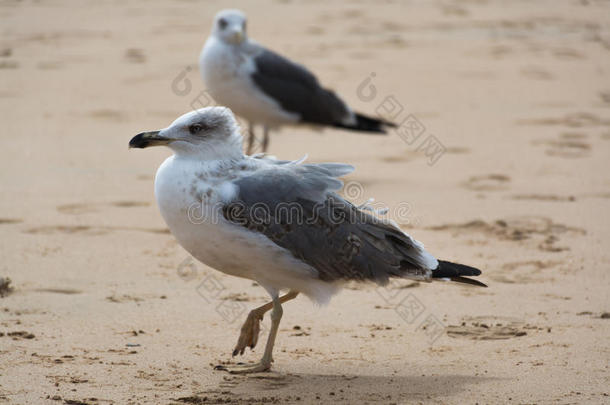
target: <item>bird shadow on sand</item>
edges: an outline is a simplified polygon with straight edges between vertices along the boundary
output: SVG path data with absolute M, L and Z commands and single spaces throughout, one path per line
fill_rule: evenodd
M 274 372 L 249 375 L 225 377 L 218 388 L 201 391 L 190 396 L 174 399 L 178 403 L 204 404 L 211 403 L 231 403 L 241 404 L 265 401 L 276 403 L 305 403 L 320 402 L 347 403 L 351 404 L 372 402 L 399 403 L 405 400 L 428 401 L 438 398 L 447 398 L 469 389 L 470 386 L 496 379 L 491 377 L 464 375 L 405 375 L 382 376 L 360 375 L 286 374 Z

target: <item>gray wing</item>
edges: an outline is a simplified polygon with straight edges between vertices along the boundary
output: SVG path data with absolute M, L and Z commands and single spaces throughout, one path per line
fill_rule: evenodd
M 344 103 L 331 91 L 325 89 L 320 86 L 316 77 L 304 67 L 289 60 L 271 51 L 262 48 L 261 52 L 253 58 L 257 70 L 252 75 L 253 82 L 267 95 L 278 102 L 284 110 L 298 114 L 303 122 L 325 125 L 335 125 L 344 124 L 350 117 L 350 112 Z
M 237 198 L 223 208 L 223 215 L 229 221 L 264 235 L 276 244 L 289 251 L 295 257 L 316 269 L 319 278 L 326 281 L 342 280 L 371 280 L 382 284 L 387 282 L 389 277 L 407 277 L 426 279 L 430 277 L 431 270 L 428 266 L 431 256 L 423 250 L 423 246 L 398 229 L 350 203 L 333 192 L 343 185 L 336 177 L 350 171 L 351 166 L 335 164 L 306 164 L 267 169 L 235 181 L 238 191 Z

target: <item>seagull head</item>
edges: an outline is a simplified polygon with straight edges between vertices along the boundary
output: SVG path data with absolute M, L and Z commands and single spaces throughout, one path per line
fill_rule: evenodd
M 175 120 L 169 127 L 159 130 L 143 132 L 133 137 L 129 143 L 129 148 L 145 148 L 153 146 L 165 145 L 172 149 L 177 155 L 186 156 L 194 156 L 200 159 L 229 159 L 242 157 L 242 139 L 238 125 L 233 114 L 229 108 L 223 107 L 206 107 L 186 113 Z
M 244 13 L 239 10 L 233 9 L 226 9 L 217 13 L 214 20 L 212 31 L 212 35 L 225 43 L 237 45 L 241 43 L 247 39 L 246 28 L 246 17 Z

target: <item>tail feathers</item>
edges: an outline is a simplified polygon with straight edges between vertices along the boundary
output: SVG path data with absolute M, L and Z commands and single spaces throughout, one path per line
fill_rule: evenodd
M 365 132 L 368 132 L 384 134 L 386 133 L 386 127 L 396 127 L 396 124 L 386 121 L 370 117 L 357 113 L 355 115 L 356 121 L 355 123 L 349 124 L 338 123 L 333 126 L 347 129 Z
M 439 264 L 437 268 L 432 271 L 432 278 L 437 279 L 449 279 L 456 282 L 486 287 L 488 286 L 476 280 L 465 277 L 466 276 L 477 276 L 481 274 L 481 270 L 469 266 L 446 261 L 438 260 Z

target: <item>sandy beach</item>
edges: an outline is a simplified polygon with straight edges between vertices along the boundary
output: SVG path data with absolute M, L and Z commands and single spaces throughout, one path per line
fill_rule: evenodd
M 253 403 L 428 404 L 610 404 L 610 2 L 600 1 L 525 1 L 473 0 L 405 2 L 188 1 L 78 2 L 56 1 L 0 1 L 0 241 L 0 278 L 11 278 L 0 292 L 0 404 L 248 404 Z M 248 16 L 249 37 L 305 65 L 357 110 L 403 123 L 414 120 L 422 127 L 417 136 L 399 129 L 384 136 L 361 135 L 339 130 L 285 127 L 271 136 L 271 153 L 279 158 L 352 163 L 357 170 L 345 178 L 345 195 L 359 204 L 374 196 L 377 205 L 390 207 L 389 215 L 437 257 L 477 266 L 488 289 L 398 280 L 385 287 L 352 283 L 323 308 L 301 297 L 285 305 L 271 372 L 241 377 L 214 370 L 216 364 L 259 359 L 261 345 L 238 359 L 230 356 L 247 312 L 269 300 L 265 291 L 250 280 L 232 278 L 192 260 L 169 233 L 153 198 L 154 171 L 171 152 L 167 149 L 127 150 L 128 140 L 138 132 L 166 127 L 179 115 L 210 102 L 198 73 L 197 59 L 215 13 L 226 7 L 241 8 Z

